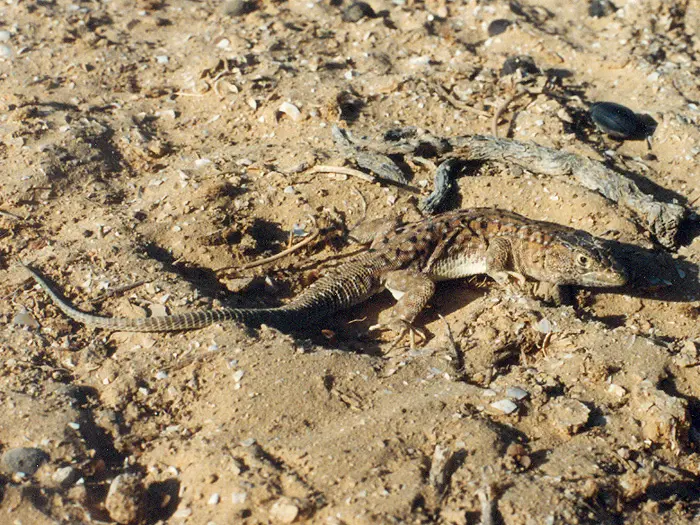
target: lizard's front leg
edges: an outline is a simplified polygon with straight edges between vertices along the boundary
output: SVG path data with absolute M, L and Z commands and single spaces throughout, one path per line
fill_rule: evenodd
M 509 239 L 501 237 L 496 237 L 490 243 L 486 251 L 486 274 L 500 284 L 508 284 L 512 278 L 521 286 L 525 284 L 526 278 L 522 273 L 509 269 L 513 267 L 513 246 Z
M 435 283 L 425 274 L 412 270 L 399 270 L 386 273 L 381 281 L 397 300 L 397 304 L 393 308 L 390 321 L 386 323 L 370 327 L 369 329 L 388 328 L 398 334 L 394 344 L 398 343 L 407 332 L 411 334 L 411 347 L 415 346 L 413 337 L 416 332 L 425 340 L 425 335 L 411 324 L 417 316 L 425 307 L 435 291 Z

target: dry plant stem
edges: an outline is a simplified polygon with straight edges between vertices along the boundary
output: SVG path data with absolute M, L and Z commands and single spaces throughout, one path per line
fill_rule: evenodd
M 505 100 L 497 110 L 493 117 L 492 124 L 492 133 L 494 137 L 498 137 L 498 122 L 503 114 L 507 109 L 510 104 L 519 98 L 528 93 L 528 92 L 524 90 L 515 93 Z
M 244 270 L 254 268 L 280 259 L 292 253 L 309 244 L 319 236 L 320 231 L 317 228 L 313 233 L 298 243 L 272 256 L 239 266 L 238 265 L 232 266 L 222 267 L 213 271 L 218 272 L 230 269 L 235 269 Z
M 310 174 L 321 173 L 334 173 L 357 177 L 368 182 L 376 182 L 377 178 L 369 174 L 351 168 L 322 165 L 317 165 L 306 172 Z
M 136 282 L 129 284 L 124 285 L 113 289 L 89 301 L 89 303 L 93 305 L 106 299 L 112 296 L 126 292 L 136 288 L 142 286 L 146 281 L 141 280 Z
M 538 174 L 562 176 L 572 176 L 585 188 L 598 192 L 607 198 L 629 209 L 644 219 L 647 228 L 662 245 L 668 248 L 674 248 L 677 243 L 677 236 L 680 225 L 686 215 L 685 207 L 675 204 L 656 201 L 653 197 L 642 192 L 633 181 L 610 169 L 600 162 L 582 156 L 529 143 L 480 135 L 452 138 L 449 142 L 453 149 L 451 156 L 473 160 L 494 161 L 517 165 Z
M 427 144 L 432 146 L 435 156 L 442 161 L 451 158 L 467 160 L 493 161 L 517 165 L 534 173 L 546 175 L 573 176 L 579 184 L 590 190 L 598 192 L 608 199 L 627 208 L 642 219 L 642 224 L 660 244 L 669 249 L 676 249 L 679 229 L 687 214 L 686 208 L 677 204 L 656 201 L 653 196 L 643 193 L 632 180 L 596 161 L 586 157 L 530 143 L 484 135 L 478 135 L 443 138 L 417 128 L 392 129 L 394 138 L 377 141 L 355 141 L 359 146 L 388 155 L 395 154 L 412 155 Z
M 3 216 L 16 220 L 24 221 L 26 219 L 10 212 L 4 211 L 5 210 L 0 210 L 0 215 Z
M 437 83 L 430 83 L 431 87 L 436 90 L 438 95 L 457 109 L 470 112 L 478 116 L 487 117 L 487 118 L 491 116 L 489 112 L 475 108 L 458 99 L 443 86 Z
M 479 525 L 494 525 L 495 521 L 494 517 L 496 508 L 496 502 L 493 496 L 493 489 L 489 484 L 485 483 L 476 493 L 481 505 L 480 520 Z
M 358 189 L 353 186 L 350 190 L 354 192 L 359 196 L 361 204 L 361 216 L 359 220 L 357 220 L 355 224 L 350 228 L 350 232 L 366 219 L 367 211 L 367 204 L 366 200 L 363 195 Z

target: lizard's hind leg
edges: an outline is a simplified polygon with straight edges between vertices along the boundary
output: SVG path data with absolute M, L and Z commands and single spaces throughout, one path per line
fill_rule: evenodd
M 401 341 L 406 334 L 410 334 L 411 348 L 415 347 L 415 334 L 419 335 L 423 342 L 426 338 L 425 334 L 420 330 L 414 327 L 412 323 L 428 302 L 435 292 L 435 283 L 424 273 L 408 270 L 398 270 L 385 273 L 383 281 L 384 285 L 397 300 L 397 304 L 393 307 L 390 320 L 386 323 L 373 326 L 369 329 L 380 329 L 387 328 L 397 334 L 392 347 L 393 348 Z

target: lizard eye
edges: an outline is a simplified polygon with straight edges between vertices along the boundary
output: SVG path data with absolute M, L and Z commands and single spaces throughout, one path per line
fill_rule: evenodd
M 583 267 L 586 268 L 590 265 L 590 260 L 588 256 L 582 254 L 578 254 L 576 258 L 576 261 L 578 265 Z

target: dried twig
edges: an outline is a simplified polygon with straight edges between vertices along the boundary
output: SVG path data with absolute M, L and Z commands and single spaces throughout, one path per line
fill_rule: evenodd
M 438 95 L 450 104 L 457 109 L 467 111 L 479 116 L 490 118 L 490 113 L 484 110 L 477 109 L 458 99 L 448 90 L 443 86 L 435 82 L 431 82 L 430 86 L 437 91 Z
M 523 90 L 518 91 L 512 95 L 501 104 L 498 108 L 496 112 L 493 117 L 492 124 L 492 133 L 494 137 L 498 137 L 498 123 L 501 117 L 511 103 L 528 93 L 527 91 L 521 88 Z
M 677 245 L 680 226 L 687 216 L 687 209 L 675 203 L 656 201 L 654 197 L 641 191 L 634 181 L 600 162 L 584 156 L 531 143 L 483 135 L 477 135 L 443 138 L 415 128 L 405 128 L 401 130 L 393 130 L 393 139 L 380 144 L 367 144 L 366 147 L 378 149 L 385 154 L 413 154 L 420 148 L 425 149 L 425 144 L 430 144 L 435 155 L 440 159 L 455 158 L 476 161 L 492 161 L 515 165 L 538 174 L 554 176 L 568 176 L 587 189 L 596 191 L 608 199 L 631 211 L 641 218 L 643 225 L 663 246 L 673 249 Z
M 571 176 L 587 189 L 599 192 L 605 197 L 631 210 L 643 219 L 648 229 L 662 245 L 671 248 L 676 246 L 680 223 L 686 218 L 686 209 L 677 204 L 657 201 L 650 195 L 643 193 L 633 181 L 609 168 L 602 163 L 586 157 L 534 144 L 492 137 L 476 135 L 454 139 L 452 144 L 458 156 L 476 160 L 498 161 L 517 165 L 538 174 L 562 176 Z
M 492 485 L 485 483 L 477 492 L 481 507 L 480 520 L 479 525 L 493 525 L 497 522 L 495 520 L 496 506 L 496 500 L 493 493 L 494 491 Z
M 443 495 L 450 481 L 449 463 L 452 453 L 449 447 L 444 447 L 439 444 L 436 444 L 431 461 L 431 465 L 428 478 L 430 483 L 436 491 L 438 495 Z
M 257 267 L 280 259 L 296 251 L 309 244 L 319 236 L 320 230 L 315 226 L 315 231 L 298 243 L 274 255 L 262 259 L 238 266 L 239 265 L 222 267 L 214 270 L 214 272 L 218 272 L 230 269 L 234 269 L 245 270 Z
M 128 284 L 117 287 L 106 292 L 88 301 L 91 306 L 103 301 L 108 298 L 118 294 L 124 293 L 138 287 L 142 286 L 146 281 L 141 280 L 133 283 Z
M 450 326 L 447 320 L 442 315 L 438 314 L 439 318 L 444 322 L 448 349 L 450 352 L 451 361 L 453 365 L 453 370 L 458 381 L 464 374 L 464 364 L 463 353 L 458 347 L 456 343 Z
M 369 182 L 377 182 L 378 179 L 374 176 L 352 168 L 331 166 L 327 165 L 317 165 L 306 172 L 310 174 L 319 173 L 331 173 L 342 174 L 356 177 Z
M 366 219 L 367 213 L 367 201 L 363 195 L 358 189 L 353 186 L 351 189 L 354 192 L 359 196 L 361 204 L 361 215 L 360 219 L 355 222 L 354 226 L 350 228 L 350 232 L 359 225 Z
M 2 210 L 0 210 L 0 215 L 16 220 L 24 221 L 27 219 L 12 213 Z

